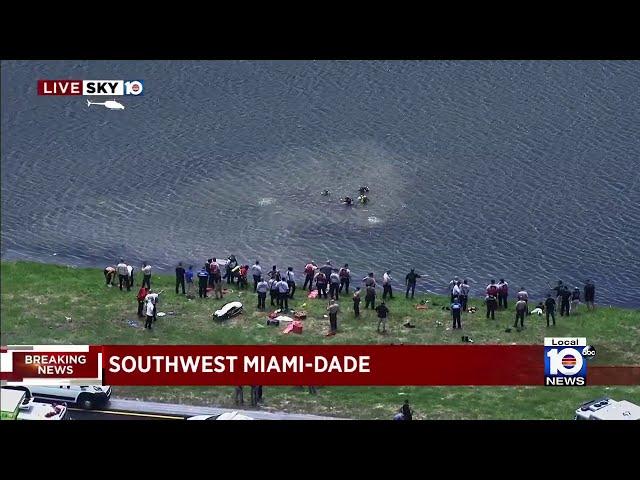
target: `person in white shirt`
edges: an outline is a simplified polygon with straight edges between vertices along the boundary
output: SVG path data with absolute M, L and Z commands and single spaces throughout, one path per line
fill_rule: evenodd
M 145 329 L 151 329 L 152 327 L 152 323 L 154 319 L 154 314 L 155 310 L 154 306 L 152 302 L 147 302 L 145 306 L 146 321 L 145 322 Z
M 461 292 L 461 285 L 459 281 L 453 286 L 451 294 L 454 299 L 456 298 L 460 299 Z
M 118 273 L 119 283 L 119 287 L 122 292 L 123 288 L 123 282 L 126 286 L 128 291 L 130 291 L 130 286 L 128 280 L 128 274 L 129 276 L 127 265 L 122 258 L 116 268 Z
M 269 285 L 267 281 L 266 281 L 261 277 L 258 283 L 256 288 L 258 296 L 258 310 L 264 311 L 266 307 L 265 306 L 266 295 L 269 289 Z
M 156 293 L 152 290 L 150 289 L 148 294 L 145 296 L 145 300 L 146 304 L 149 304 L 153 305 L 152 317 L 154 322 L 157 320 L 157 305 L 159 302 L 159 294 L 163 292 Z
M 254 294 L 257 290 L 257 286 L 260 281 L 260 279 L 262 275 L 262 269 L 260 265 L 258 260 L 257 259 L 255 263 L 251 268 L 251 273 L 253 277 L 254 283 Z
M 383 290 L 382 301 L 386 300 L 388 294 L 389 298 L 389 299 L 393 299 L 392 292 L 392 285 L 391 287 L 392 278 L 390 275 L 390 270 L 387 270 L 383 275 Z
M 127 265 L 128 276 L 129 286 L 132 287 L 134 286 L 134 276 L 133 271 L 134 273 L 134 269 L 131 265 Z
M 453 290 L 454 286 L 458 283 L 459 279 L 458 276 L 455 276 L 453 280 L 449 282 L 449 291 L 451 295 L 451 303 L 453 303 L 454 296 L 453 295 Z
M 287 271 L 285 273 L 284 278 L 286 281 L 288 285 L 290 293 L 290 299 L 293 299 L 296 288 L 295 279 L 295 275 L 293 271 L 293 267 L 288 267 Z
M 339 274 L 337 269 L 333 269 L 329 276 L 330 285 L 329 296 L 331 299 L 338 300 L 339 295 L 340 279 Z
M 469 296 L 470 287 L 467 280 L 465 279 L 460 287 L 461 292 L 460 297 L 461 302 L 463 311 L 467 312 L 468 294 Z
M 288 310 L 289 287 L 285 279 L 281 279 L 276 283 L 277 287 L 278 295 L 278 307 L 281 309 Z
M 142 273 L 143 271 L 143 280 L 142 285 L 143 287 L 146 283 L 147 288 L 151 288 L 150 286 L 151 270 L 151 266 L 149 265 L 145 262 L 143 262 Z

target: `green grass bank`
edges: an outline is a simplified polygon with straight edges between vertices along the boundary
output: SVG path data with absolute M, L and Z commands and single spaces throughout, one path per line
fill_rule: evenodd
M 460 343 L 461 334 L 468 335 L 477 343 L 542 343 L 544 336 L 583 336 L 598 349 L 595 363 L 640 365 L 640 311 L 599 305 L 595 312 L 587 312 L 583 304 L 572 317 L 557 317 L 557 327 L 547 330 L 544 317 L 530 316 L 525 319 L 526 330 L 507 333 L 504 329 L 514 321 L 513 300 L 508 311 L 498 311 L 495 321 L 486 320 L 481 299 L 471 299 L 470 304 L 479 308 L 476 314 L 463 314 L 463 331 L 451 330 L 450 312 L 442 309 L 449 299 L 433 295 L 419 295 L 412 301 L 404 300 L 404 292 L 397 291 L 395 299 L 387 302 L 391 312 L 386 336 L 377 334 L 375 313 L 361 308 L 361 318 L 353 318 L 351 297 L 341 297 L 338 336 L 326 337 L 329 325 L 324 315 L 327 301 L 309 299 L 299 287 L 289 307 L 308 311 L 302 335 L 281 333 L 283 328 L 266 326 L 266 314 L 256 311 L 257 300 L 251 289 L 239 292 L 234 284 L 224 300 L 206 299 L 187 300 L 183 295 L 175 295 L 175 276 L 152 274 L 152 288 L 164 291 L 158 310 L 177 314 L 159 318 L 152 331 L 146 331 L 136 314 L 137 304 L 135 297 L 142 278 L 138 271 L 135 286 L 130 293 L 105 286 L 102 269 L 77 268 L 21 261 L 1 263 L 1 303 L 0 340 L 2 344 L 363 344 L 389 343 L 438 344 Z M 588 387 L 562 388 L 528 387 L 320 387 L 317 395 L 308 395 L 307 390 L 294 387 L 264 387 L 265 409 L 319 414 L 362 419 L 391 419 L 405 397 L 409 399 L 418 419 L 569 419 L 580 403 L 605 395 L 640 403 L 640 386 L 628 387 Z M 116 397 L 212 406 L 233 407 L 233 387 L 114 387 Z M 212 312 L 232 299 L 244 303 L 245 313 L 223 324 L 212 321 Z M 428 310 L 418 310 L 414 307 L 422 299 L 429 300 Z M 412 329 L 402 327 L 408 320 L 417 326 Z M 130 327 L 129 320 L 137 321 L 138 327 Z

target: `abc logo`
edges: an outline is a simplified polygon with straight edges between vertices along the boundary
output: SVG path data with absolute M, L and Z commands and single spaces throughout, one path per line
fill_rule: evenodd
M 564 348 L 560 350 L 556 349 L 552 349 L 547 352 L 547 356 L 550 360 L 549 365 L 550 375 L 556 375 L 559 373 L 563 375 L 574 375 L 580 372 L 583 366 L 583 358 L 580 352 L 574 348 Z
M 582 356 L 589 360 L 595 357 L 596 355 L 596 351 L 594 347 L 589 345 L 588 345 L 583 348 L 582 352 Z
M 124 94 L 127 95 L 140 95 L 143 91 L 143 86 L 142 82 L 135 80 L 137 81 L 128 81 L 124 82 Z

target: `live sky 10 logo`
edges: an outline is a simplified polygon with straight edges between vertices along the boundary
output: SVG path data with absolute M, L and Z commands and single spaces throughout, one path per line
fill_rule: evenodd
M 555 337 L 544 339 L 545 363 L 545 386 L 586 386 L 587 360 L 595 357 L 596 352 L 594 347 L 587 345 L 586 338 L 560 338 Z

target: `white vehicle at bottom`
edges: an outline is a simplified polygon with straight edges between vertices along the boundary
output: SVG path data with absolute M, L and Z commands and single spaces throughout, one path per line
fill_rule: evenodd
M 46 385 L 34 385 L 32 386 L 12 386 L 2 387 L 16 390 L 20 390 L 26 393 L 29 398 L 44 400 L 50 402 L 60 402 L 73 403 L 84 409 L 90 409 L 104 405 L 109 401 L 112 391 L 111 386 L 106 386 L 92 385 L 88 386 L 70 385 L 52 386 Z
M 633 420 L 640 421 L 640 406 L 624 400 L 620 401 L 613 400 L 607 397 L 604 397 L 599 399 L 584 403 L 575 412 L 574 420 Z
M 232 412 L 228 412 L 218 415 L 198 415 L 187 418 L 187 420 L 255 420 L 248 416 L 241 414 L 236 411 Z
M 60 405 L 35 402 L 32 398 L 28 398 L 24 391 L 2 388 L 0 401 L 2 413 L 2 420 L 61 420 L 68 419 L 68 410 L 66 405 Z

